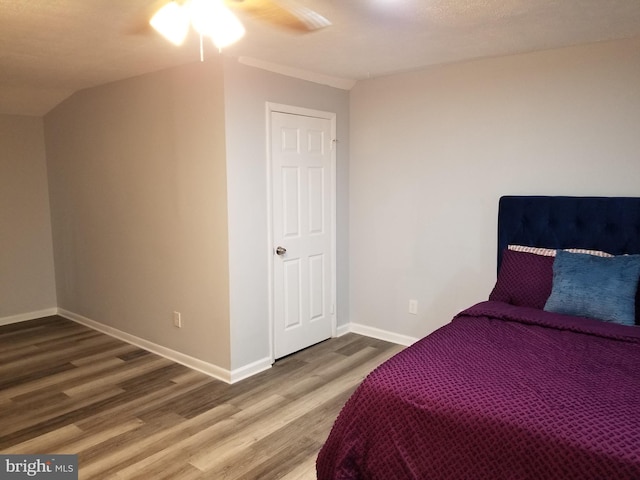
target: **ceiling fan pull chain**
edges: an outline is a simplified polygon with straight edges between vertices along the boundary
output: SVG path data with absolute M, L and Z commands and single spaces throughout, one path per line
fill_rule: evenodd
M 203 36 L 204 35 L 200 34 L 200 61 L 202 62 L 204 61 L 203 48 Z

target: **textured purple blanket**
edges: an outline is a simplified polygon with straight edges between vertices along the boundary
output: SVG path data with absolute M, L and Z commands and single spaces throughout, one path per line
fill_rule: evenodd
M 339 416 L 317 460 L 318 479 L 439 479 L 577 479 L 640 479 L 640 327 L 629 327 L 493 302 L 483 302 L 459 314 L 452 322 L 398 354 L 369 375 L 348 401 Z

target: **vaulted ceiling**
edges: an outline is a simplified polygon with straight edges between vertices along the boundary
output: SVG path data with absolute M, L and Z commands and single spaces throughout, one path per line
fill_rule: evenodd
M 429 65 L 555 48 L 571 45 L 640 36 L 640 0 L 296 0 L 331 20 L 330 27 L 306 35 L 279 30 L 268 24 L 239 14 L 248 32 L 242 40 L 221 52 L 226 56 L 241 57 L 249 63 L 290 67 L 350 81 L 417 69 Z M 42 115 L 77 90 L 189 62 L 200 61 L 199 39 L 193 33 L 183 46 L 176 48 L 144 25 L 151 0 L 1 0 L 0 5 L 0 113 L 32 115 Z M 204 60 L 220 53 L 207 42 Z

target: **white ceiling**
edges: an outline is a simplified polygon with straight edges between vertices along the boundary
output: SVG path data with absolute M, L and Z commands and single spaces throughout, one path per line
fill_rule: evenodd
M 432 65 L 482 57 L 503 55 L 629 37 L 640 36 L 640 0 L 297 0 L 331 20 L 334 25 L 319 31 L 302 35 L 278 30 L 267 24 L 240 16 L 248 32 L 242 40 L 222 53 L 227 56 L 245 57 L 258 63 L 282 65 L 334 77 L 354 80 L 385 75 Z M 42 115 L 77 90 L 185 63 L 199 60 L 199 40 L 192 33 L 186 45 L 176 48 L 150 30 L 141 29 L 146 9 L 155 0 L 0 0 L 0 113 L 32 115 Z M 205 59 L 219 54 L 211 44 L 206 43 Z

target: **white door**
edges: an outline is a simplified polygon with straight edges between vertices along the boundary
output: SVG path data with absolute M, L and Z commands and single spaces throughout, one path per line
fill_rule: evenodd
M 273 305 L 274 357 L 279 358 L 331 337 L 333 329 L 333 244 L 333 156 L 332 119 L 272 111 L 270 115 L 271 125 L 271 170 L 273 262 Z

